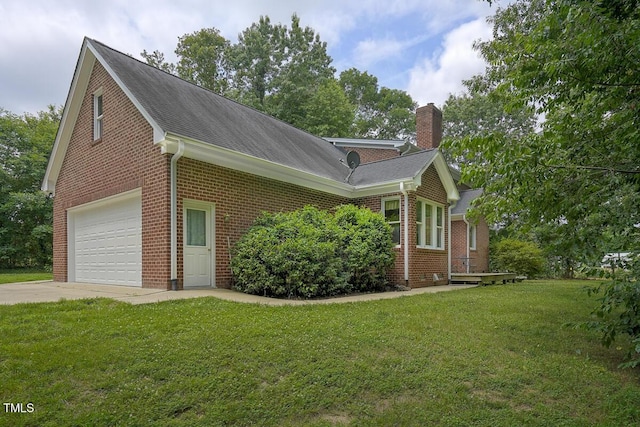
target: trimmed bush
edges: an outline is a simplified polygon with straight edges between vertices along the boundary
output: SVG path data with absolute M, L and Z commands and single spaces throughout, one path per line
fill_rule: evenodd
M 509 272 L 525 275 L 528 277 L 534 277 L 540 274 L 544 269 L 545 263 L 545 259 L 541 250 L 534 243 L 513 239 L 504 239 L 497 243 L 493 251 L 492 258 L 494 268 L 500 271 Z
M 338 232 L 329 214 L 312 207 L 306 207 L 300 210 L 288 213 L 263 213 L 236 245 L 231 265 L 234 276 L 234 288 L 243 292 L 268 296 L 292 298 L 302 297 L 306 298 L 333 295 L 350 291 L 343 269 L 338 246 Z
M 324 297 L 356 291 L 371 291 L 383 289 L 386 283 L 385 277 L 394 260 L 393 246 L 390 228 L 382 216 L 367 209 L 347 205 L 339 207 L 334 215 L 310 206 L 288 213 L 263 213 L 235 246 L 231 266 L 234 277 L 234 288 L 242 292 L 275 297 L 298 298 Z
M 351 205 L 344 205 L 337 208 L 334 217 L 335 222 L 339 229 L 344 268 L 348 275 L 348 280 L 355 291 L 369 292 L 384 289 L 387 283 L 386 274 L 393 265 L 395 260 L 394 244 L 392 238 L 392 231 L 382 215 L 373 212 L 367 208 L 361 208 Z

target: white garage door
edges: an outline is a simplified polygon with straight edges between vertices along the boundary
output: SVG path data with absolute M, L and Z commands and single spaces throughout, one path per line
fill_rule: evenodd
M 142 286 L 142 276 L 141 199 L 138 191 L 122 197 L 113 198 L 74 209 L 68 214 L 69 228 L 69 281 L 134 286 Z

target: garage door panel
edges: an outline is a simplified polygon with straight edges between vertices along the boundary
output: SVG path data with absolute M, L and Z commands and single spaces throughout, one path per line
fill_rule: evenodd
M 142 257 L 141 220 L 141 198 L 137 196 L 118 201 L 110 201 L 92 208 L 82 209 L 73 214 L 73 225 L 75 280 L 83 282 L 113 284 L 135 286 L 141 286 L 141 261 Z

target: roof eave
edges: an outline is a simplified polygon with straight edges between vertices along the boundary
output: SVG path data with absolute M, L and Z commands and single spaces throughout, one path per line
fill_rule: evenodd
M 342 183 L 335 179 L 321 176 L 305 171 L 260 158 L 171 133 L 167 133 L 163 141 L 158 142 L 162 153 L 175 153 L 177 149 L 177 142 L 181 140 L 185 145 L 183 157 L 201 161 L 234 170 L 293 184 L 312 189 L 348 198 L 354 198 L 355 187 L 347 183 Z M 345 169 L 345 178 L 349 172 Z
M 447 194 L 448 202 L 454 202 L 460 200 L 460 195 L 454 180 L 449 170 L 449 167 L 441 152 L 438 150 L 433 158 L 421 170 L 416 176 L 416 182 L 419 186 L 423 175 L 430 166 L 433 165 Z

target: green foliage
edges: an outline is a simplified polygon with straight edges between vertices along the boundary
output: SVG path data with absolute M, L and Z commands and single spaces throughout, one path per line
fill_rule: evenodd
M 293 14 L 290 26 L 272 23 L 268 16 L 263 16 L 239 34 L 237 43 L 232 43 L 220 35 L 220 30 L 208 28 L 180 37 L 177 49 L 178 65 L 167 63 L 162 52 L 155 51 L 150 54 L 145 50 L 141 54 L 148 64 L 178 75 L 182 78 L 271 115 L 299 128 L 320 136 L 398 139 L 414 136 L 416 103 L 405 91 L 378 87 L 377 78 L 354 69 L 344 71 L 336 78 L 331 56 L 327 52 L 327 46 L 311 27 L 302 27 L 298 16 Z
M 509 100 L 508 108 L 533 108 L 544 118 L 538 133 L 514 140 L 499 134 L 461 140 L 459 151 L 479 161 L 462 167 L 462 180 L 485 189 L 481 208 L 491 223 L 513 218 L 524 228 L 534 229 L 541 225 L 556 224 L 575 245 L 567 244 L 573 259 L 588 259 L 598 252 L 600 257 L 607 252 L 636 250 L 640 237 L 640 121 L 640 74 L 637 67 L 640 62 L 640 8 L 635 0 L 605 1 L 572 0 L 518 0 L 498 10 L 492 19 L 494 38 L 475 45 L 489 64 L 485 76 L 500 97 Z M 611 286 L 606 297 L 611 301 L 627 301 L 627 287 Z M 609 325 L 600 330 L 626 334 L 624 327 L 609 316 L 601 320 Z M 618 310 L 628 313 L 628 319 L 639 316 L 627 304 L 618 304 Z M 598 310 L 606 313 L 609 308 L 603 305 Z
M 487 137 L 498 134 L 514 141 L 533 133 L 535 125 L 535 116 L 532 108 L 526 106 L 518 108 L 508 107 L 508 100 L 501 97 L 484 76 L 476 76 L 463 82 L 466 92 L 461 94 L 450 95 L 443 106 L 443 140 L 441 146 L 444 153 L 453 163 L 461 166 L 470 164 L 482 163 L 482 153 L 464 148 L 464 139 Z
M 612 264 L 606 269 L 598 268 L 596 273 L 591 271 L 591 275 L 597 275 L 608 280 L 596 287 L 587 288 L 588 294 L 598 296 L 599 305 L 592 312 L 593 320 L 577 324 L 599 332 L 601 337 L 601 341 L 604 346 L 609 347 L 621 336 L 627 336 L 631 341 L 632 346 L 623 367 L 635 367 L 640 366 L 640 261 L 638 254 L 631 254 L 627 260 L 615 263 L 615 268 Z
M 537 247 L 534 243 L 513 239 L 503 239 L 494 245 L 492 252 L 492 261 L 494 268 L 500 271 L 511 272 L 530 277 L 535 277 L 543 271 L 545 264 L 545 259 L 542 250 Z
M 340 73 L 339 82 L 351 104 L 355 106 L 355 117 L 350 132 L 351 136 L 360 138 L 401 139 L 415 135 L 415 111 L 417 104 L 406 92 L 385 87 L 379 88 L 377 78 L 365 72 L 361 72 L 355 68 L 351 68 Z
M 328 296 L 355 291 L 370 291 L 384 289 L 386 273 L 393 264 L 394 256 L 391 231 L 383 218 L 367 209 L 350 206 L 339 207 L 334 215 L 308 206 L 295 211 L 286 213 L 263 213 L 236 245 L 231 263 L 234 279 L 234 287 L 243 292 L 268 296 L 292 298 L 302 297 L 307 298 Z
M 52 261 L 52 201 L 39 189 L 46 170 L 48 158 L 55 138 L 62 110 L 50 107 L 48 111 L 40 113 L 36 116 L 28 114 L 18 116 L 0 108 L 0 181 L 2 185 L 0 189 L 0 268 L 23 266 L 43 266 L 50 265 Z
M 175 69 L 180 77 L 220 94 L 225 94 L 229 89 L 229 83 L 227 77 L 230 73 L 227 56 L 227 52 L 230 46 L 229 41 L 224 38 L 216 28 L 205 28 L 190 34 L 186 34 L 180 37 L 175 53 L 180 59 Z M 167 71 L 172 71 L 172 67 L 159 60 L 160 64 L 154 64 L 153 61 L 149 61 L 149 57 L 145 57 L 149 63 L 155 66 L 159 66 Z M 164 59 L 161 53 L 159 59 Z
M 348 281 L 355 291 L 362 291 L 367 292 L 375 290 L 383 290 L 386 284 L 386 274 L 393 266 L 395 259 L 394 245 L 390 226 L 381 215 L 373 212 L 367 208 L 361 208 L 351 205 L 344 205 L 337 208 L 334 216 L 335 222 L 339 230 L 339 243 L 344 261 L 344 269 L 349 275 Z
M 231 268 L 234 275 L 234 287 L 243 292 L 268 296 L 292 298 L 302 297 L 306 298 L 333 295 L 346 291 L 349 287 L 342 268 L 338 244 L 338 231 L 333 225 L 329 214 L 312 207 L 307 207 L 290 213 L 262 214 L 236 245 L 231 263 Z
M 320 135 L 326 137 L 339 137 L 349 134 L 350 127 L 354 118 L 354 108 L 338 84 L 333 78 L 324 82 L 311 97 L 307 105 L 305 117 L 302 119 L 304 124 L 302 128 L 315 135 Z

